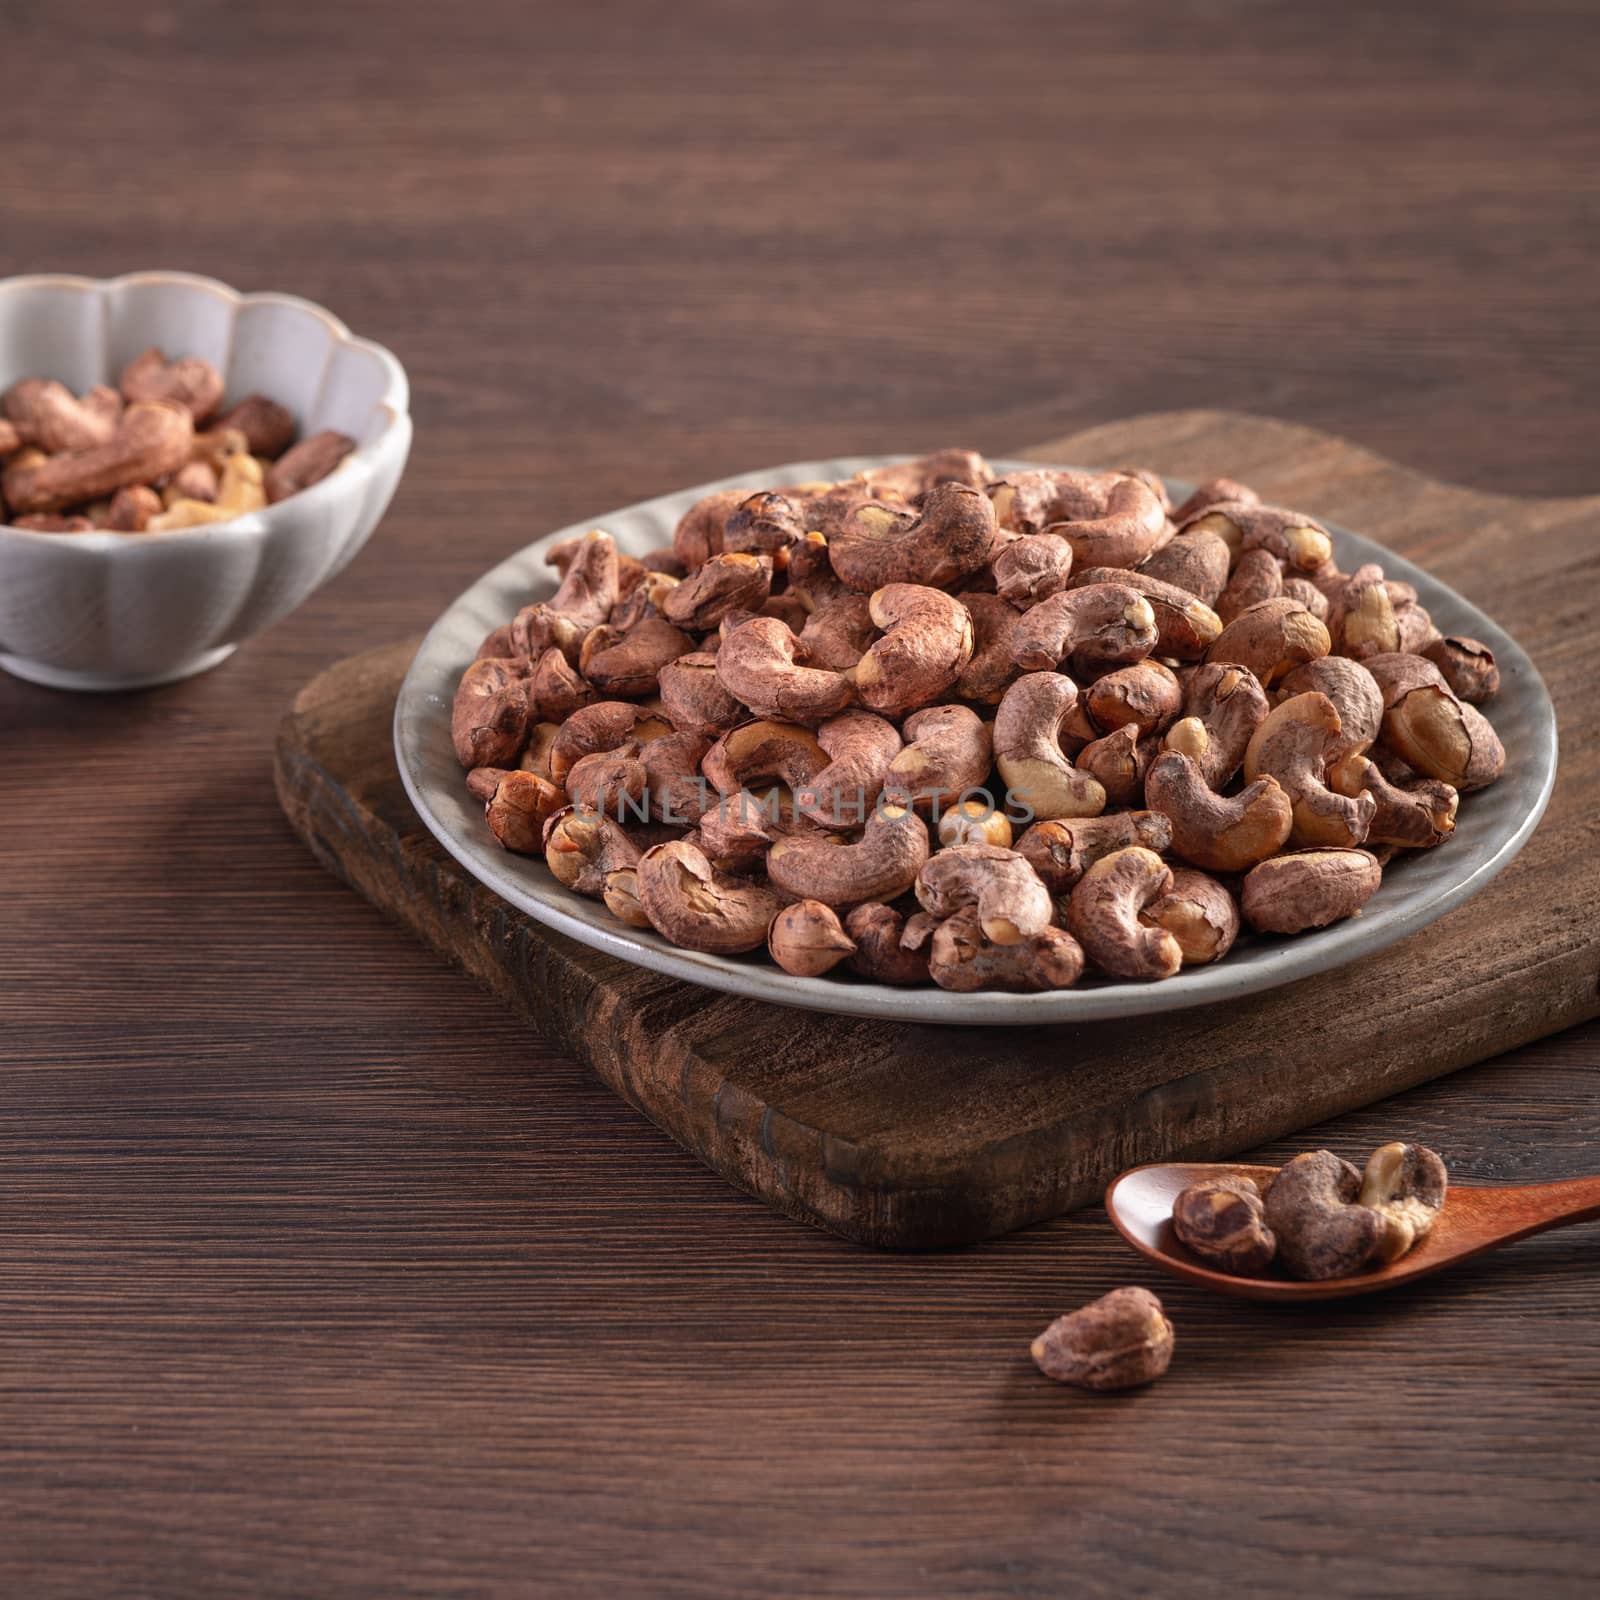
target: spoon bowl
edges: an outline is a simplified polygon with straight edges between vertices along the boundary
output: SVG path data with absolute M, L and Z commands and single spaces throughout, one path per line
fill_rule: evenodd
M 1105 1204 L 1113 1225 L 1137 1251 L 1168 1272 L 1219 1292 L 1260 1301 L 1312 1301 L 1363 1295 L 1398 1286 L 1535 1233 L 1600 1216 L 1600 1177 L 1528 1186 L 1449 1185 L 1444 1206 L 1429 1233 L 1395 1263 L 1356 1275 L 1319 1281 L 1296 1281 L 1270 1268 L 1272 1275 L 1255 1278 L 1235 1276 L 1206 1265 L 1177 1239 L 1171 1220 L 1176 1197 L 1194 1182 L 1225 1177 L 1251 1178 L 1264 1190 L 1279 1168 L 1236 1163 L 1159 1163 L 1132 1168 L 1118 1176 L 1107 1190 Z

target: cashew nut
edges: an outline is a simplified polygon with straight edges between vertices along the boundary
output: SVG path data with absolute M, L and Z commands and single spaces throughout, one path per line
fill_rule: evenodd
M 1099 583 L 1062 591 L 1024 613 L 1014 636 L 1016 662 L 1027 671 L 1053 668 L 1069 658 L 1081 667 L 1125 665 L 1141 660 L 1151 653 L 1158 639 L 1154 609 L 1143 595 L 1125 583 Z
M 1240 913 L 1234 897 L 1222 883 L 1206 874 L 1186 867 L 1173 870 L 1171 888 L 1141 912 L 1143 922 L 1166 929 L 1178 942 L 1184 967 L 1220 961 L 1233 946 L 1240 928 Z
M 713 737 L 733 727 L 744 713 L 743 704 L 721 684 L 716 674 L 716 656 L 705 652 L 695 652 L 678 657 L 663 665 L 658 674 L 658 690 L 667 716 L 675 728 L 685 733 L 698 733 Z
M 568 803 L 560 787 L 531 772 L 482 767 L 469 774 L 468 789 L 484 802 L 487 825 L 498 842 L 508 851 L 527 854 L 542 854 L 545 824 Z
M 881 804 L 872 812 L 859 842 L 840 845 L 831 838 L 793 836 L 777 840 L 767 855 L 767 870 L 772 883 L 785 894 L 816 899 L 836 908 L 850 907 L 871 900 L 890 900 L 911 887 L 929 854 L 928 831 L 918 815 L 898 805 Z
M 1117 1390 L 1146 1384 L 1160 1377 L 1169 1368 L 1174 1344 L 1174 1332 L 1158 1298 L 1142 1287 L 1119 1288 L 1073 1313 L 1055 1320 L 1031 1344 L 1031 1355 L 1046 1377 L 1096 1391 Z
M 1015 634 L 1022 615 L 1013 606 L 997 595 L 965 590 L 957 597 L 971 618 L 974 632 L 974 647 L 971 659 L 955 682 L 954 693 L 962 699 L 995 706 L 1021 671 L 1015 660 Z
M 1024 534 L 1008 543 L 992 563 L 997 595 L 1020 609 L 1027 609 L 1066 587 L 1073 560 L 1072 547 L 1066 540 L 1053 533 Z
M 803 666 L 800 642 L 785 624 L 773 618 L 756 616 L 740 623 L 726 635 L 716 657 L 716 674 L 720 685 L 759 717 L 818 722 L 849 704 L 854 694 L 850 680 L 840 673 Z
M 1365 1166 L 1358 1203 L 1375 1211 L 1384 1223 L 1384 1234 L 1377 1254 L 1385 1265 L 1399 1259 L 1430 1231 L 1444 1206 L 1448 1174 L 1443 1160 L 1429 1147 L 1395 1141 L 1375 1150 Z
M 1135 567 L 1152 552 L 1168 528 L 1163 502 L 1141 478 L 1118 472 L 1035 471 L 1018 474 L 993 486 L 990 491 L 1001 526 L 1025 534 L 1050 532 L 1064 539 L 1070 546 L 1079 566 Z
M 1137 810 L 1094 817 L 1040 821 L 1030 825 L 1016 846 L 1052 894 L 1062 894 L 1071 889 L 1094 862 L 1118 850 L 1139 845 L 1160 855 L 1172 845 L 1171 822 L 1158 811 Z
M 594 628 L 583 639 L 578 665 L 585 679 L 600 693 L 612 696 L 639 697 L 657 692 L 660 670 L 671 661 L 695 650 L 694 640 L 660 616 L 646 616 L 625 631 L 609 624 Z
M 710 953 L 731 955 L 756 948 L 765 942 L 768 928 L 783 903 L 769 887 L 717 872 L 702 852 L 688 840 L 675 840 L 653 846 L 638 859 L 635 869 L 635 891 L 640 905 L 653 927 L 676 946 Z
M 563 721 L 550 742 L 548 754 L 550 777 L 555 783 L 564 785 L 578 760 L 592 754 L 614 751 L 631 742 L 637 744 L 662 736 L 672 731 L 666 723 L 631 702 L 610 700 L 593 703 L 576 710 Z
M 882 791 L 892 762 L 902 749 L 902 738 L 892 723 L 868 711 L 854 707 L 824 721 L 817 731 L 817 742 L 831 759 L 812 781 L 795 792 L 798 812 L 825 829 L 848 829 L 862 827 Z
M 263 508 L 267 503 L 261 463 L 246 453 L 229 458 L 209 500 L 181 494 L 173 498 L 162 513 L 149 518 L 145 531 L 157 532 L 222 523 Z M 181 470 L 174 484 L 180 484 L 184 474 L 193 472 L 200 464 L 192 463 Z
M 1351 1164 L 1324 1149 L 1297 1156 L 1280 1169 L 1265 1195 L 1264 1220 L 1277 1239 L 1279 1261 L 1296 1278 L 1315 1281 L 1351 1275 L 1360 1271 L 1376 1259 L 1386 1232 L 1385 1220 L 1360 1202 L 1361 1176 Z
M 1279 697 L 1285 698 L 1310 692 L 1323 693 L 1335 706 L 1341 725 L 1339 755 L 1368 749 L 1378 736 L 1383 712 L 1383 695 L 1367 666 L 1348 657 L 1329 655 L 1306 663 L 1285 676 L 1278 685 Z
M 335 430 L 323 430 L 297 442 L 268 468 L 265 475 L 265 489 L 269 503 L 275 504 L 319 483 L 331 475 L 356 448 L 355 439 Z
M 1154 653 L 1181 660 L 1199 660 L 1222 631 L 1223 622 L 1211 606 L 1189 590 L 1151 574 L 1149 561 L 1143 571 L 1130 572 L 1104 567 L 1087 568 L 1073 575 L 1073 588 L 1110 582 L 1134 589 L 1150 603 L 1158 632 Z
M 1372 759 L 1363 753 L 1351 753 L 1328 769 L 1327 782 L 1338 794 L 1354 796 L 1366 791 L 1374 801 L 1375 810 L 1367 831 L 1365 843 L 1417 849 L 1434 847 L 1454 831 L 1458 801 L 1457 791 L 1448 784 L 1426 778 L 1402 787 L 1391 782 Z
M 570 808 L 557 813 L 545 824 L 544 843 L 546 863 L 557 880 L 575 892 L 591 898 L 602 898 L 609 873 L 637 866 L 641 850 L 616 821 L 597 815 L 584 816 Z
M 1033 672 L 1018 679 L 1007 692 L 998 709 L 994 730 L 994 755 L 1012 803 L 1028 808 L 1039 819 L 1098 815 L 1106 809 L 1106 791 L 1098 781 L 1076 770 L 1060 745 L 1059 732 L 1077 700 L 1077 687 L 1069 677 L 1055 672 Z
M 1492 698 L 1499 690 L 1499 673 L 1493 652 L 1477 640 L 1461 636 L 1444 636 L 1425 644 L 1420 653 L 1437 667 L 1452 691 L 1463 702 L 1477 704 Z
M 201 358 L 189 357 L 168 362 L 160 348 L 153 347 L 144 351 L 125 366 L 120 377 L 121 394 L 130 403 L 162 402 L 185 407 L 196 425 L 202 424 L 215 413 L 223 398 L 224 384 L 221 374 L 213 364 Z
M 1212 505 L 1179 520 L 1180 534 L 1199 530 L 1217 533 L 1238 553 L 1259 549 L 1269 552 L 1282 564 L 1308 572 L 1316 569 L 1332 557 L 1331 538 L 1316 520 L 1283 508 L 1237 501 Z
M 909 583 L 893 583 L 872 593 L 869 609 L 873 623 L 884 630 L 883 636 L 870 646 L 854 669 L 855 688 L 864 704 L 882 715 L 897 716 L 938 699 L 957 679 L 972 657 L 974 638 L 971 618 L 959 601 L 937 589 Z
M 828 550 L 834 572 L 847 588 L 871 594 L 890 586 L 905 585 L 939 588 L 955 584 L 986 565 L 996 536 L 995 510 L 982 490 L 965 484 L 945 482 L 928 489 L 919 515 L 880 505 L 861 506 L 829 541 Z
M 1257 932 L 1295 934 L 1355 915 L 1379 888 L 1382 869 L 1373 855 L 1360 849 L 1325 849 L 1301 851 L 1277 856 L 1253 867 L 1244 879 L 1240 905 L 1246 922 Z
M 1014 992 L 1036 992 L 1072 986 L 1081 975 L 1085 957 L 1077 941 L 1058 927 L 1050 926 L 1016 942 L 1000 945 L 985 937 L 977 911 L 969 908 L 939 923 L 932 933 L 928 973 L 940 987 L 957 993 L 986 989 Z
M 873 982 L 912 986 L 928 981 L 931 937 L 935 920 L 920 911 L 907 920 L 902 912 L 883 902 L 868 902 L 851 909 L 845 920 L 845 930 L 857 947 L 849 959 L 851 970 Z
M 463 676 L 454 697 L 451 724 L 452 741 L 457 758 L 463 768 L 506 767 L 515 761 L 525 741 L 532 714 L 526 661 L 486 658 L 475 661 Z
M 704 775 L 722 794 L 734 794 L 760 780 L 781 781 L 793 791 L 811 785 L 830 759 L 811 730 L 780 721 L 762 720 L 743 724 L 722 736 L 712 747 L 701 764 Z
M 1173 1230 L 1181 1243 L 1205 1263 L 1234 1276 L 1253 1276 L 1262 1274 L 1276 1256 L 1276 1238 L 1265 1222 L 1263 1201 L 1257 1184 L 1248 1177 L 1218 1177 L 1189 1186 L 1175 1198 L 1172 1214 Z
M 1184 699 L 1184 690 L 1177 677 L 1170 669 L 1152 659 L 1107 673 L 1090 685 L 1085 695 L 1088 711 L 1096 726 L 1107 732 L 1131 724 L 1140 735 L 1157 731 L 1176 717 Z
M 1187 680 L 1182 719 L 1167 730 L 1163 747 L 1181 751 L 1195 759 L 1208 786 L 1220 791 L 1241 767 L 1250 739 L 1270 709 L 1266 693 L 1250 670 L 1227 664 L 1200 665 Z
M 981 844 L 1008 849 L 1012 846 L 1013 832 L 1009 818 L 988 799 L 970 798 L 960 802 L 945 811 L 938 821 L 937 836 L 942 847 L 971 844 Z
M 193 435 L 192 419 L 185 408 L 163 402 L 130 404 L 107 442 L 48 456 L 31 456 L 27 451 L 12 458 L 0 476 L 0 492 L 14 514 L 58 511 L 70 505 L 112 494 L 120 488 L 166 477 L 187 463 Z
M 703 632 L 716 628 L 727 614 L 736 609 L 759 611 L 768 598 L 773 577 L 770 560 L 750 554 L 726 552 L 709 558 L 692 575 L 663 594 L 660 610 L 666 621 L 688 631 Z
M 1163 979 L 1177 973 L 1182 963 L 1182 951 L 1177 938 L 1163 927 L 1146 925 L 1139 914 L 1170 891 L 1174 879 L 1171 871 L 1155 852 L 1135 845 L 1104 857 L 1088 868 L 1071 892 L 1066 919 L 1068 928 L 1081 943 L 1089 959 L 1110 976 L 1141 980 Z
M 1208 663 L 1231 663 L 1249 668 L 1264 686 L 1269 686 L 1305 662 L 1329 654 L 1330 642 L 1328 628 L 1297 601 L 1284 598 L 1262 600 L 1242 611 L 1222 632 L 1208 649 L 1205 658 Z
M 870 601 L 867 596 L 845 591 L 822 603 L 809 613 L 800 608 L 799 638 L 805 660 L 812 666 L 843 673 L 857 666 L 876 635 L 877 629 L 872 617 Z
M 1258 548 L 1244 551 L 1235 564 L 1227 585 L 1217 603 L 1216 612 L 1224 626 L 1234 621 L 1241 612 L 1259 601 L 1281 597 L 1284 586 L 1283 569 L 1277 558 L 1268 550 Z
M 594 691 L 578 672 L 560 648 L 552 647 L 542 652 L 533 663 L 529 676 L 529 695 L 538 720 L 560 722 L 572 713 L 594 701 Z
M 989 775 L 993 757 L 991 727 L 968 708 L 950 705 L 926 708 L 907 718 L 903 725 L 904 748 L 891 760 L 885 780 L 885 792 L 894 794 L 924 814 L 937 815 L 943 805 L 982 785 Z
M 673 549 L 687 572 L 692 572 L 712 556 L 722 551 L 724 531 L 729 518 L 748 497 L 748 491 L 741 489 L 715 491 L 695 502 L 683 515 L 674 532 Z
M 801 508 L 785 494 L 772 492 L 759 492 L 744 499 L 727 518 L 724 525 L 721 552 L 765 557 L 771 565 L 780 569 L 787 565 L 789 553 L 806 532 Z M 718 559 L 712 554 L 706 564 Z
M 1109 806 L 1124 807 L 1137 804 L 1142 796 L 1148 767 L 1158 750 L 1154 738 L 1141 739 L 1136 724 L 1126 723 L 1083 747 L 1073 759 L 1076 769 L 1101 785 Z
M 1168 817 L 1172 830 L 1172 850 L 1185 860 L 1204 870 L 1223 873 L 1241 872 L 1275 854 L 1287 841 L 1294 821 L 1290 799 L 1271 777 L 1256 780 L 1231 797 L 1218 796 L 1207 784 L 1196 760 L 1178 750 L 1168 750 L 1156 758 L 1146 775 L 1145 804 Z
M 1209 609 L 1214 608 L 1227 583 L 1232 557 L 1231 549 L 1225 540 L 1211 532 L 1198 531 L 1180 534 L 1146 558 L 1139 570 L 1142 575 L 1190 593 Z
M 1184 502 L 1173 510 L 1172 519 L 1180 525 L 1195 517 L 1198 513 L 1214 506 L 1236 504 L 1251 506 L 1258 504 L 1260 498 L 1256 491 L 1241 482 L 1224 477 L 1216 477 L 1202 482 Z
M 1444 683 L 1414 688 L 1391 703 L 1385 713 L 1381 737 L 1415 770 L 1464 792 L 1484 788 L 1498 779 L 1506 763 L 1504 749 L 1492 726 L 1474 706 L 1459 700 Z
M 1313 691 L 1284 699 L 1258 726 L 1247 747 L 1244 763 L 1245 779 L 1252 782 L 1263 777 L 1273 777 L 1289 798 L 1293 809 L 1292 842 L 1303 845 L 1354 846 L 1364 842 L 1377 805 L 1371 794 L 1363 791 L 1349 797 L 1326 786 L 1327 766 L 1336 759 L 1343 744 L 1339 715 L 1329 697 Z
M 1046 929 L 1053 919 L 1054 905 L 1051 896 L 1026 859 L 1015 851 L 982 843 L 955 845 L 932 855 L 920 869 L 915 884 L 917 899 L 925 911 L 942 920 L 970 907 L 975 910 L 984 938 L 997 945 L 1013 945 Z

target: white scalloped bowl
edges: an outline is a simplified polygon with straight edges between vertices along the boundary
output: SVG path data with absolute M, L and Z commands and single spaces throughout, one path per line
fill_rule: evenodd
M 332 428 L 354 437 L 358 447 L 328 479 L 282 502 L 223 524 L 151 534 L 43 534 L 0 525 L 0 668 L 53 687 L 100 690 L 142 687 L 186 677 L 220 663 L 244 640 L 281 619 L 348 564 L 372 533 L 396 491 L 412 439 L 406 373 L 389 350 L 353 336 L 337 317 L 309 302 L 284 294 L 242 294 L 212 279 L 174 272 L 143 272 L 107 281 L 47 274 L 0 281 L 0 390 L 30 374 L 58 379 L 77 392 L 116 378 L 129 359 L 154 344 L 171 356 L 201 356 L 219 366 L 226 378 L 225 407 L 258 390 L 292 409 L 304 434 Z

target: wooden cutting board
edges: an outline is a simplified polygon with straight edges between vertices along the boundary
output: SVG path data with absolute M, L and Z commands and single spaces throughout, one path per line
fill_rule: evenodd
M 717 1173 L 780 1210 L 866 1244 L 896 1247 L 947 1245 L 992 1236 L 1097 1200 L 1110 1174 L 1139 1161 L 1225 1156 L 1599 1014 L 1600 813 L 1595 806 L 1600 699 L 1591 684 L 1598 639 L 1589 610 L 1600 601 L 1600 499 L 1540 501 L 1495 497 L 1433 483 L 1337 439 L 1298 426 L 1208 411 L 1138 417 L 1034 448 L 1029 456 L 1099 465 L 1141 464 L 1190 480 L 1220 473 L 1250 481 L 1268 497 L 1363 531 L 1427 566 L 1511 629 L 1540 666 L 1556 703 L 1563 763 L 1547 818 L 1516 862 L 1480 896 L 1407 942 L 1330 975 L 1230 1005 L 1127 1021 L 1023 1030 L 938 1029 L 814 1015 L 717 994 L 634 968 L 540 927 L 474 883 L 425 832 L 405 798 L 390 745 L 393 702 L 416 640 L 343 661 L 308 684 L 281 725 L 276 754 L 277 791 L 292 825 L 329 869 L 504 1000 Z

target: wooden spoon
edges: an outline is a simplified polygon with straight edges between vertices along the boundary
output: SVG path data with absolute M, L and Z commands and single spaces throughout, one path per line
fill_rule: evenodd
M 1449 1184 L 1445 1204 L 1430 1232 L 1414 1248 L 1393 1264 L 1353 1276 L 1319 1281 L 1291 1280 L 1272 1267 L 1264 1278 L 1237 1277 L 1208 1267 L 1176 1239 L 1170 1218 L 1177 1194 L 1195 1182 L 1228 1176 L 1253 1178 L 1264 1189 L 1278 1168 L 1233 1163 L 1167 1163 L 1138 1166 L 1119 1175 L 1108 1188 L 1105 1204 L 1113 1224 L 1135 1249 L 1164 1269 L 1200 1285 L 1235 1296 L 1268 1301 L 1304 1301 L 1360 1295 L 1395 1287 L 1538 1232 L 1600 1217 L 1600 1176 L 1538 1185 L 1489 1187 Z

